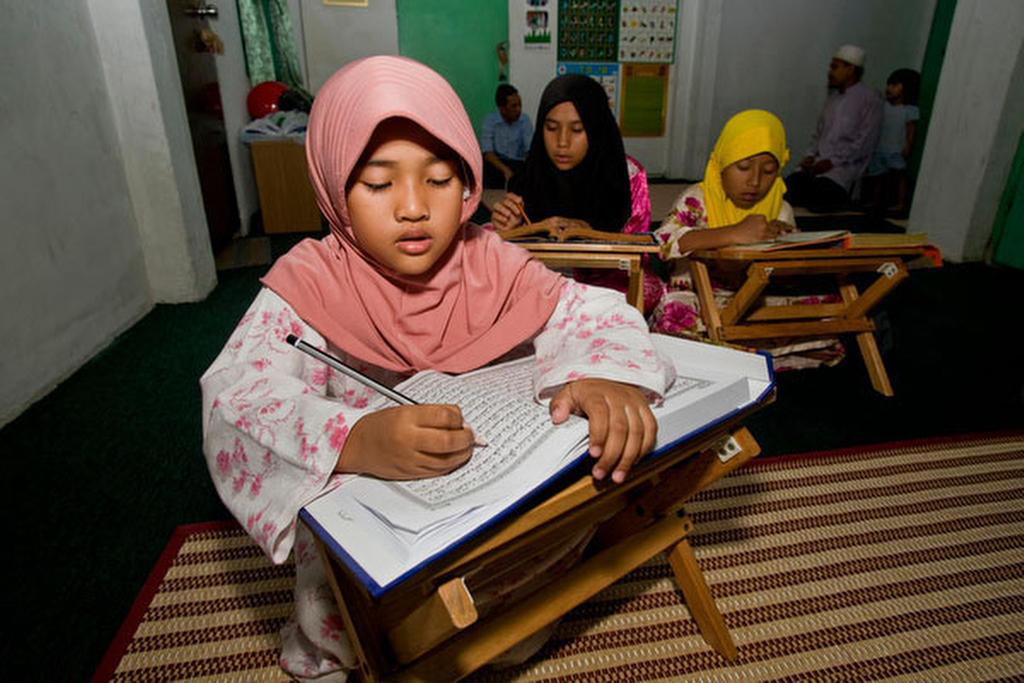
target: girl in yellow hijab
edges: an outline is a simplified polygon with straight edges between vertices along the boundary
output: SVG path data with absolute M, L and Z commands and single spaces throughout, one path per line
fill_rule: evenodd
M 672 210 L 655 233 L 662 246 L 662 256 L 674 260 L 669 289 L 657 306 L 652 317 L 652 330 L 707 340 L 707 333 L 699 312 L 699 301 L 693 289 L 686 257 L 691 251 L 767 241 L 782 233 L 796 230 L 792 207 L 782 199 L 786 189 L 780 173 L 789 158 L 783 126 L 776 116 L 764 110 L 747 110 L 734 115 L 724 126 L 707 163 L 704 180 L 690 186 L 677 198 Z M 809 367 L 837 362 L 843 355 L 843 348 L 837 339 L 821 339 L 793 346 L 784 340 L 764 340 L 758 343 L 772 354 L 775 370 Z M 724 307 L 734 292 L 715 282 L 714 297 L 718 308 Z M 786 303 L 824 303 L 821 297 L 786 296 Z
M 783 126 L 775 114 L 762 110 L 746 110 L 735 115 L 724 125 L 707 163 L 703 181 L 686 189 L 676 201 L 671 212 L 657 231 L 658 239 L 664 246 L 664 256 L 671 258 L 684 256 L 694 249 L 706 249 L 771 240 L 779 234 L 795 230 L 792 208 L 782 199 L 786 189 L 780 171 L 789 158 Z M 707 231 L 700 228 L 714 228 Z
M 776 116 L 764 110 L 746 110 L 732 117 L 724 126 L 707 163 L 704 179 L 701 183 L 708 215 L 708 227 L 717 228 L 738 223 L 750 215 L 762 214 L 769 221 L 778 220 L 786 187 L 779 173 L 789 158 L 783 126 Z

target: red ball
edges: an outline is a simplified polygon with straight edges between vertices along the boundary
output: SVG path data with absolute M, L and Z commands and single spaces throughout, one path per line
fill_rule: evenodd
M 278 99 L 287 89 L 286 84 L 275 81 L 266 81 L 253 87 L 247 97 L 247 107 L 251 117 L 255 119 L 260 118 L 278 110 Z

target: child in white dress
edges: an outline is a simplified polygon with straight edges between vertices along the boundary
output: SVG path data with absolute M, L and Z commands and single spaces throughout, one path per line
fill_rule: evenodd
M 395 479 L 423 478 L 451 471 L 473 456 L 474 434 L 455 405 L 396 406 L 374 411 L 367 408 L 375 392 L 289 346 L 284 337 L 293 333 L 389 386 L 427 367 L 455 374 L 485 365 L 523 346 L 535 352 L 534 397 L 549 402 L 552 420 L 558 424 L 574 412 L 589 417 L 593 477 L 622 482 L 633 462 L 653 446 L 657 426 L 650 409 L 674 379 L 674 366 L 655 351 L 644 320 L 617 292 L 575 283 L 545 268 L 525 251 L 468 222 L 481 197 L 482 160 L 475 133 L 455 92 L 437 73 L 409 59 L 388 56 L 367 58 L 342 67 L 318 92 L 311 112 L 306 146 L 311 178 L 320 208 L 332 230 L 324 240 L 305 240 L 278 261 L 263 280 L 265 285 L 202 380 L 204 449 L 213 481 L 224 503 L 276 564 L 294 552 L 296 568 L 295 616 L 282 632 L 281 666 L 293 676 L 340 678 L 357 663 L 310 532 L 296 520 L 301 507 L 355 473 Z M 532 571 L 475 592 L 480 611 L 557 575 L 581 553 L 583 537 L 569 540 L 535 563 Z

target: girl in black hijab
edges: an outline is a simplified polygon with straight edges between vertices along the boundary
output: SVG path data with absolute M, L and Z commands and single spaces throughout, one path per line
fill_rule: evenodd
M 604 89 L 597 81 L 585 75 L 569 74 L 554 78 L 543 91 L 537 117 L 538 124 L 522 172 L 511 179 L 509 193 L 493 207 L 492 221 L 498 230 L 514 227 L 523 222 L 520 206 L 537 226 L 550 228 L 566 227 L 581 222 L 594 229 L 609 232 L 621 232 L 631 217 L 632 205 L 629 173 L 623 143 Z

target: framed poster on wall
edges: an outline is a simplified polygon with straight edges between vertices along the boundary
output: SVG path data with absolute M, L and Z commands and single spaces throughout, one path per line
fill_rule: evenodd
M 613 62 L 617 60 L 618 32 L 620 5 L 619 0 L 560 0 L 558 7 L 558 61 L 606 61 Z
M 548 49 L 551 45 L 551 16 L 549 9 L 548 0 L 526 0 L 524 32 L 523 37 L 525 49 Z
M 664 135 L 666 118 L 669 71 L 669 64 L 635 64 L 631 63 L 622 65 L 620 130 L 623 136 L 640 137 L 659 137 Z
M 677 14 L 677 0 L 631 0 L 621 3 L 618 40 L 618 62 L 674 62 L 674 52 Z

